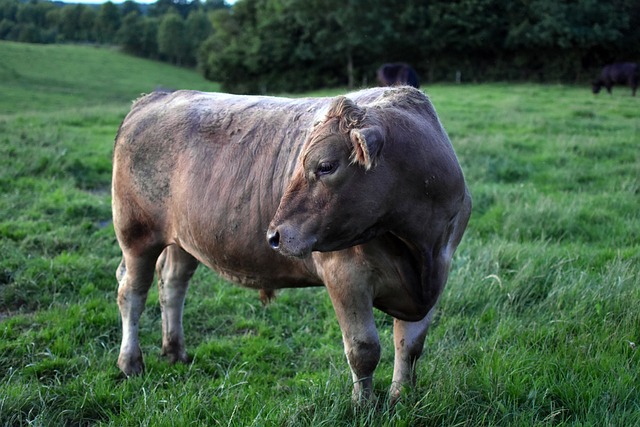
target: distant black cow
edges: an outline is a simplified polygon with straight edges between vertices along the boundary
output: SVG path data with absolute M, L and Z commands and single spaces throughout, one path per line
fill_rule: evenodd
M 628 85 L 632 90 L 632 96 L 635 96 L 640 78 L 640 71 L 638 65 L 635 63 L 615 63 L 604 67 L 599 77 L 593 82 L 592 89 L 594 94 L 597 94 L 603 85 L 607 90 L 610 95 L 611 93 L 611 88 L 615 85 Z
M 381 66 L 377 72 L 377 80 L 381 86 L 408 85 L 418 88 L 420 85 L 418 76 L 416 72 L 412 67 L 405 63 L 389 63 Z

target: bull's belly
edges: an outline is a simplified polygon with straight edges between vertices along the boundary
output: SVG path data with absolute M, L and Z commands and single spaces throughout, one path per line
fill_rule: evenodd
M 217 273 L 223 278 L 240 286 L 256 289 L 276 289 L 315 286 L 323 286 L 322 282 L 316 273 L 311 259 L 302 260 L 284 257 L 272 250 L 267 246 L 242 244 L 242 242 L 235 242 L 231 244 L 219 243 L 213 246 L 210 242 L 198 242 L 180 241 L 180 246 L 206 266 Z
M 271 277 L 267 275 L 256 275 L 246 271 L 240 271 L 227 269 L 219 266 L 212 266 L 206 265 L 224 279 L 235 284 L 248 288 L 255 289 L 272 289 L 295 288 L 303 287 L 322 286 L 323 283 L 309 278 L 290 276 Z

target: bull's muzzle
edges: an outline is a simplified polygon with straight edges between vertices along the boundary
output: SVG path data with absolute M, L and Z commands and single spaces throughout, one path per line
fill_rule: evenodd
M 281 224 L 277 226 L 270 226 L 266 235 L 267 241 L 270 247 L 283 255 L 292 257 L 303 258 L 309 256 L 316 242 L 315 237 L 304 236 L 296 229 L 285 224 Z

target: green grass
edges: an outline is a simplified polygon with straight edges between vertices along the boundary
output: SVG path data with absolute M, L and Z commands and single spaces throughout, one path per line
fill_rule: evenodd
M 392 372 L 391 318 L 377 313 L 384 353 L 373 383 L 381 402 L 374 408 L 354 408 L 350 401 L 350 377 L 335 316 L 324 289 L 283 290 L 273 304 L 263 309 L 255 292 L 230 285 L 202 267 L 195 275 L 185 307 L 186 340 L 193 363 L 171 367 L 160 357 L 161 331 L 157 291 L 151 291 L 140 329 L 147 370 L 144 376 L 123 381 L 116 366 L 120 335 L 114 273 L 120 257 L 110 221 L 110 159 L 114 136 L 133 99 L 155 87 L 217 89 L 190 71 L 129 57 L 112 50 L 78 46 L 41 46 L 0 43 L 0 240 L 0 425 L 133 425 L 424 426 L 533 425 L 628 426 L 640 424 L 639 360 L 640 322 L 640 101 L 621 88 L 594 98 L 587 87 L 519 84 L 453 85 L 426 86 L 457 151 L 474 197 L 474 214 L 454 261 L 452 272 L 418 368 L 419 382 L 393 411 L 384 403 Z M 314 93 L 324 95 L 341 93 L 335 90 Z
M 219 85 L 205 80 L 196 73 L 176 68 L 166 64 L 123 55 L 114 49 L 89 46 L 55 45 L 36 45 L 1 42 L 0 79 L 3 91 L 0 103 L 0 115 L 11 114 L 29 115 L 34 112 L 54 112 L 64 110 L 111 107 L 127 105 L 141 94 L 150 92 L 157 88 L 180 89 L 217 90 Z M 69 117 L 70 122 L 77 118 Z

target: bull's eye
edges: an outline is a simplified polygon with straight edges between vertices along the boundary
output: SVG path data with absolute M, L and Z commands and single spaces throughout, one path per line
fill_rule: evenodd
M 332 162 L 331 162 L 323 161 L 325 162 L 320 162 L 317 167 L 316 172 L 318 176 L 326 175 L 330 174 L 334 172 L 336 168 L 336 164 Z

